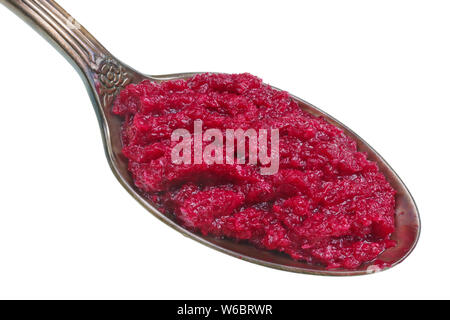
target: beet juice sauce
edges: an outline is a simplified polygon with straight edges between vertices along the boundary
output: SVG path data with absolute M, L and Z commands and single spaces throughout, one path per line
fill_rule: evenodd
M 357 151 L 356 142 L 344 134 L 342 130 L 304 111 L 284 92 L 273 89 L 251 74 L 201 74 L 186 80 L 178 80 L 156 83 L 147 80 L 137 85 L 131 84 L 121 91 L 113 106 L 113 112 L 123 118 L 123 153 L 129 160 L 129 168 L 135 183 L 164 214 L 176 216 L 180 223 L 188 229 L 206 234 L 249 242 L 260 248 L 282 252 L 295 259 L 324 265 L 328 268 L 356 268 L 363 263 L 374 259 L 386 249 L 396 244 L 389 238 L 394 229 L 395 192 L 373 162 L 368 160 L 365 154 Z M 177 143 L 171 140 L 172 132 L 179 128 L 194 131 L 194 121 L 201 119 L 204 130 L 215 127 L 225 133 L 226 129 L 279 129 L 279 170 L 273 175 L 261 175 L 261 164 L 174 164 L 170 153 Z

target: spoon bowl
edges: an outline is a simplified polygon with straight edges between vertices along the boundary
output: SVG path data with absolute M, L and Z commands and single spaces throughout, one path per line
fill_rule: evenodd
M 358 150 L 367 153 L 368 159 L 376 162 L 390 184 L 397 192 L 395 214 L 396 229 L 391 238 L 397 242 L 396 246 L 386 250 L 373 262 L 365 263 L 355 270 L 338 269 L 328 270 L 323 266 L 296 261 L 281 253 L 259 249 L 249 244 L 197 234 L 185 229 L 173 218 L 158 211 L 135 186 L 131 175 L 128 170 L 128 162 L 122 153 L 121 130 L 122 119 L 112 113 L 112 106 L 115 96 L 128 84 L 141 82 L 145 79 L 158 82 L 176 79 L 185 79 L 191 77 L 197 73 L 186 73 L 152 76 L 147 76 L 138 72 L 114 57 L 89 33 L 53 0 L 0 0 L 5 5 L 35 29 L 68 59 L 79 73 L 84 81 L 97 115 L 102 133 L 103 142 L 108 162 L 114 174 L 122 185 L 138 202 L 159 219 L 182 234 L 203 244 L 222 252 L 247 261 L 265 266 L 292 272 L 338 276 L 361 275 L 388 269 L 402 262 L 413 250 L 418 240 L 420 232 L 420 218 L 415 202 L 403 182 L 383 158 L 360 137 L 344 125 L 323 111 L 295 96 L 291 96 L 301 108 L 316 116 L 322 116 L 330 123 L 340 128 L 357 142 Z M 381 269 L 377 266 L 385 262 L 389 267 Z

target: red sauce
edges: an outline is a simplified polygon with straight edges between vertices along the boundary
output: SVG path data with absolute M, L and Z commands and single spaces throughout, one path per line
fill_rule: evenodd
M 148 199 L 167 215 L 173 215 L 188 229 L 206 234 L 249 242 L 260 248 L 282 252 L 295 259 L 323 265 L 329 268 L 355 269 L 363 263 L 374 259 L 387 248 L 396 244 L 389 238 L 394 229 L 395 192 L 373 162 L 368 160 L 365 154 L 357 151 L 356 143 L 338 128 L 304 111 L 284 92 L 275 90 L 250 74 L 201 74 L 187 80 L 177 80 L 160 83 L 145 81 L 137 85 L 131 84 L 121 91 L 114 105 L 113 112 L 123 117 L 123 153 L 129 160 L 129 169 L 133 176 L 135 185 L 147 195 Z M 171 151 L 176 143 L 170 140 L 173 130 L 183 128 L 192 132 L 195 119 L 203 120 L 203 130 L 210 128 L 226 129 L 279 128 L 280 165 L 275 175 L 261 175 L 259 165 L 219 164 L 174 164 L 171 160 Z

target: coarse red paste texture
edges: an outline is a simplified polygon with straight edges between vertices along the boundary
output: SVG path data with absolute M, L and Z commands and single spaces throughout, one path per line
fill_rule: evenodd
M 201 74 L 186 80 L 178 80 L 156 83 L 149 81 L 129 85 L 121 91 L 113 106 L 113 112 L 124 118 L 122 131 L 123 153 L 129 160 L 129 168 L 136 186 L 146 194 L 149 200 L 167 215 L 173 215 L 188 229 L 205 234 L 248 242 L 260 248 L 282 252 L 297 260 L 324 265 L 328 268 L 356 268 L 363 263 L 374 259 L 384 250 L 396 244 L 389 238 L 394 229 L 395 192 L 378 169 L 376 164 L 368 160 L 365 154 L 357 151 L 356 143 L 338 128 L 306 112 L 284 92 L 272 88 L 250 74 Z M 216 164 L 174 164 L 171 160 L 171 150 L 177 142 L 171 142 L 171 134 L 176 129 L 184 128 L 192 132 L 196 118 L 203 120 L 203 131 L 209 128 L 228 129 L 279 129 L 280 166 L 275 175 L 260 175 L 260 165 Z

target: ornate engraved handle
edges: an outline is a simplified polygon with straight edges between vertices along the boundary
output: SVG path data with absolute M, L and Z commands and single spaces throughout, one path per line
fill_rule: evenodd
M 96 94 L 102 107 L 109 106 L 112 102 L 114 97 L 120 89 L 132 81 L 132 78 L 137 76 L 136 72 L 123 64 L 116 59 L 81 25 L 53 0 L 0 0 L 0 2 L 6 6 L 27 22 L 59 50 L 76 68 L 87 81 Z

